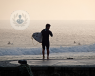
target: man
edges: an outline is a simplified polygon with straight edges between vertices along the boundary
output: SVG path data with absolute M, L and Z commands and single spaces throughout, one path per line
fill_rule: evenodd
M 45 45 L 47 49 L 47 59 L 49 59 L 49 34 L 52 38 L 53 35 L 51 31 L 49 30 L 51 25 L 50 24 L 46 24 L 46 29 L 44 29 L 41 31 L 42 35 L 42 46 L 43 50 L 42 51 L 43 55 L 43 59 L 45 59 L 44 53 L 45 51 Z
M 31 70 L 31 67 L 28 65 L 26 60 L 19 60 L 18 63 L 22 65 L 18 66 L 18 76 L 34 76 Z

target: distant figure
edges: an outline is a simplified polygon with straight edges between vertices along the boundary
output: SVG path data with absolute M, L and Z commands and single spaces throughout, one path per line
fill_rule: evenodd
M 81 45 L 79 42 L 78 45 Z
M 17 76 L 33 76 L 33 74 L 29 65 L 28 65 L 26 60 L 20 60 L 17 62 L 21 64 L 22 65 L 18 66 L 19 70 L 18 68 L 19 74 L 18 72 L 19 75 Z
M 9 41 L 9 42 L 7 43 L 12 45 L 14 44 Z
M 11 44 L 9 40 L 8 44 Z
M 74 43 L 76 43 L 75 40 Z
M 42 35 L 42 46 L 43 50 L 42 51 L 43 55 L 43 59 L 45 59 L 44 53 L 45 49 L 45 45 L 47 49 L 47 59 L 49 59 L 49 43 L 50 45 L 49 40 L 49 34 L 52 38 L 53 35 L 51 31 L 49 30 L 51 25 L 50 24 L 46 24 L 46 28 L 41 31 Z

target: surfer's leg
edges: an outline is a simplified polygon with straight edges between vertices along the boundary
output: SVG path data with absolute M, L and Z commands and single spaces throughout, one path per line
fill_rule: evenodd
M 44 54 L 45 50 L 44 48 L 42 52 L 43 56 L 43 59 L 45 59 L 45 58 Z
M 49 49 L 47 49 L 47 59 L 49 59 Z
M 49 59 L 49 44 L 48 42 L 46 46 L 47 48 L 47 59 Z
M 46 44 L 42 43 L 42 47 L 43 49 L 42 51 L 43 57 L 44 60 L 45 58 L 44 54 L 45 50 L 45 45 Z

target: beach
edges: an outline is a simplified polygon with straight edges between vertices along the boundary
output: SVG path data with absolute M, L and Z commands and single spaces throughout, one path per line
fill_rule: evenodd
M 95 59 L 95 38 L 94 31 L 95 33 L 94 26 L 95 22 L 93 21 L 57 21 L 49 20 L 51 21 L 47 21 L 43 20 L 45 21 L 31 21 L 30 27 L 25 30 L 23 30 L 17 31 L 19 30 L 14 30 L 10 25 L 9 21 L 5 21 L 7 22 L 1 21 L 1 23 L 3 26 L 0 30 L 0 67 L 2 68 L 0 74 L 2 76 L 6 75 L 2 72 L 5 72 L 6 71 L 6 74 L 13 75 L 14 71 L 16 75 L 17 69 L 15 69 L 19 66 L 18 61 L 19 60 L 27 60 L 27 62 L 31 67 L 35 74 L 35 76 L 38 76 L 37 73 L 43 74 L 44 73 L 49 75 L 49 71 L 48 73 L 44 72 L 52 68 L 54 73 L 55 69 L 60 75 L 69 76 L 71 76 L 69 70 L 73 72 L 76 72 L 78 76 L 82 75 L 84 73 L 80 73 L 80 75 L 78 75 L 78 71 L 80 71 L 83 69 L 85 70 L 84 74 L 86 74 L 86 72 L 95 69 L 94 65 L 95 65 L 94 61 Z M 52 26 L 50 29 L 53 33 L 54 36 L 51 38 L 50 36 L 50 59 L 51 60 L 47 61 L 47 53 L 45 49 L 45 62 L 43 62 L 42 57 L 42 47 L 41 43 L 36 42 L 34 39 L 32 41 L 31 37 L 34 32 L 41 32 L 42 28 L 43 30 L 46 22 L 49 22 Z M 93 74 L 94 76 L 94 71 L 90 74 L 89 75 Z M 9 25 L 6 27 L 4 27 L 4 25 Z M 58 69 L 57 70 L 54 68 L 58 67 Z M 78 67 L 82 68 L 78 70 Z M 65 73 L 62 73 L 62 71 L 65 71 Z M 41 67 L 45 70 L 43 70 L 40 68 Z M 43 73 L 40 73 L 42 71 Z M 69 67 L 74 67 L 72 68 Z M 88 70 L 85 69 L 87 68 Z M 36 73 L 35 71 L 36 68 Z M 7 69 L 7 71 L 5 70 Z M 59 68 L 59 72 L 58 70 Z M 90 25 L 92 26 L 89 26 Z M 8 27 L 9 26 L 11 27 Z M 76 70 L 73 70 L 74 69 Z M 66 75 L 65 74 L 66 72 Z M 67 74 L 68 72 L 68 75 Z

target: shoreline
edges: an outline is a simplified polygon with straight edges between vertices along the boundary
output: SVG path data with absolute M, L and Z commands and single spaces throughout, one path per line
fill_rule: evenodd
M 80 55 L 76 54 L 72 54 L 68 53 L 70 54 L 66 53 L 62 53 L 64 54 L 60 54 L 54 55 L 56 54 L 50 54 L 50 57 L 48 58 L 55 60 L 57 59 L 58 60 L 62 59 L 60 60 L 64 59 L 71 58 L 78 60 L 76 59 L 95 59 L 95 53 L 94 55 L 90 55 L 90 53 L 87 55 L 82 54 L 84 55 L 82 55 L 78 54 Z M 31 59 L 36 59 L 34 60 L 38 59 L 42 59 L 42 55 L 8 55 L 4 56 L 0 56 L 0 61 L 6 61 L 10 60 L 8 61 L 13 60 L 24 60 L 22 59 L 26 60 Z M 45 58 L 46 60 L 47 56 L 45 53 Z M 60 56 L 59 57 L 59 55 L 60 55 Z

